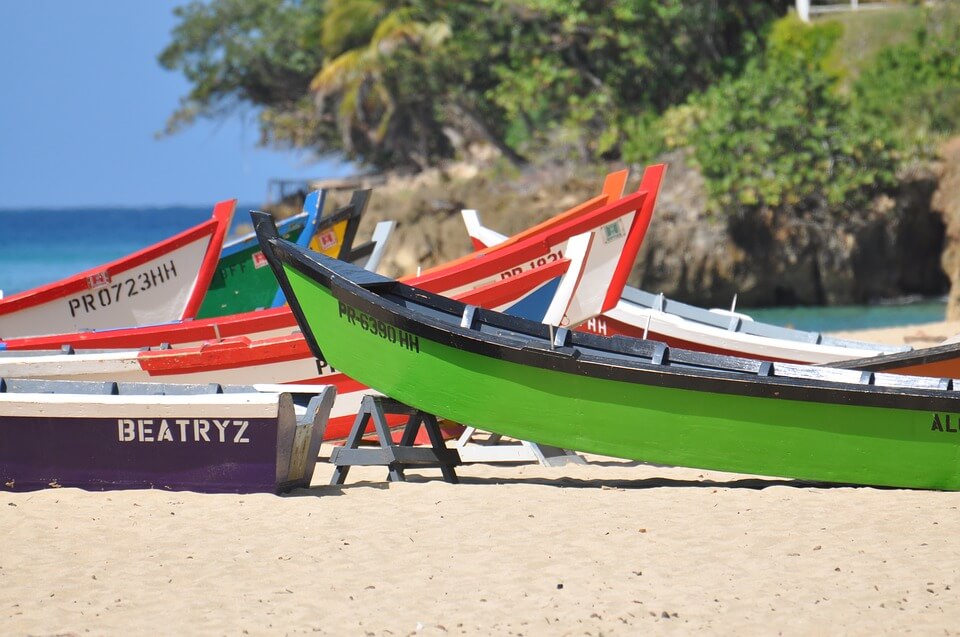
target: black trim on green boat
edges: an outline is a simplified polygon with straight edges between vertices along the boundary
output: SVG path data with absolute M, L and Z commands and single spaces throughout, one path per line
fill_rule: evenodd
M 371 189 L 364 189 L 354 191 L 349 202 L 342 210 L 349 214 L 349 220 L 345 229 L 342 243 L 341 254 L 345 260 L 352 262 L 362 256 L 359 252 L 364 246 L 354 249 L 353 245 L 360 222 L 362 216 L 368 206 L 371 194 Z M 374 248 L 370 243 L 370 252 Z
M 881 371 L 929 364 L 956 359 L 960 354 L 960 343 L 950 343 L 942 345 L 915 349 L 910 351 L 887 354 L 853 360 L 836 361 L 822 366 L 826 367 L 848 367 L 873 371 Z
M 660 342 L 619 336 L 608 337 L 584 332 L 566 330 L 480 308 L 475 308 L 398 282 L 326 256 L 307 251 L 278 237 L 271 218 L 266 225 L 254 218 L 261 243 L 315 356 L 325 363 L 322 352 L 299 303 L 294 296 L 281 264 L 285 263 L 329 289 L 341 303 L 414 336 L 459 349 L 528 366 L 616 381 L 717 393 L 816 402 L 942 412 L 960 412 L 960 392 L 954 392 L 954 380 L 907 376 L 765 361 L 671 348 Z M 462 327 L 463 316 L 471 314 L 468 327 Z

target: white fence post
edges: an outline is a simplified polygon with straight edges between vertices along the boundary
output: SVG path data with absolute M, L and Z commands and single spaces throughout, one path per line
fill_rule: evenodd
M 800 19 L 805 22 L 809 22 L 810 0 L 796 0 L 796 7 L 797 13 Z

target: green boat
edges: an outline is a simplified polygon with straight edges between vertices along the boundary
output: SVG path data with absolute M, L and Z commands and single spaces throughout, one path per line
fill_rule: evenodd
M 317 360 L 391 397 L 425 412 L 500 434 L 574 450 L 653 463 L 848 484 L 960 490 L 960 395 L 951 380 L 777 363 L 676 349 L 654 341 L 576 332 L 465 305 L 305 250 L 278 237 L 270 217 L 257 215 L 254 228 Z
M 197 314 L 198 319 L 217 317 L 283 305 L 285 299 L 261 251 L 255 233 L 249 233 L 223 246 L 216 271 Z M 330 256 L 352 261 L 358 256 L 357 251 L 369 253 L 373 246 L 365 245 L 354 251 L 352 243 L 369 198 L 370 190 L 357 191 L 349 204 L 328 217 L 321 217 L 325 196 L 324 190 L 311 192 L 304 201 L 303 212 L 278 223 L 278 231 L 283 238 Z

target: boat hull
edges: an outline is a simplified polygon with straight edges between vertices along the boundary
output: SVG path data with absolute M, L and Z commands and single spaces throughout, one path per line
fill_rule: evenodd
M 65 295 L 5 316 L 0 316 L 0 333 L 4 338 L 78 331 L 82 329 L 99 329 L 152 324 L 181 319 L 193 292 L 199 270 L 209 243 L 209 237 L 202 237 L 182 247 L 132 268 L 113 271 L 84 290 Z
M 759 336 L 709 327 L 702 327 L 664 313 L 636 306 L 621 298 L 616 307 L 582 324 L 578 329 L 602 336 L 620 335 L 635 338 L 647 338 L 665 343 L 669 346 L 724 355 L 749 357 L 772 361 L 817 364 L 846 361 L 855 358 L 880 355 L 884 352 L 879 348 L 858 347 L 851 341 L 849 346 L 827 345 Z M 914 371 L 902 370 L 898 373 L 914 374 Z
M 225 234 L 233 215 L 236 201 L 223 201 L 215 206 L 212 220 L 123 258 L 54 283 L 0 300 L 0 339 L 154 324 L 193 318 L 213 275 Z
M 29 490 L 53 487 L 76 487 L 93 490 L 147 488 L 212 492 L 277 492 L 309 485 L 334 391 L 318 386 L 304 418 L 298 422 L 291 393 L 256 393 L 251 387 L 244 393 L 184 395 L 100 395 L 61 393 L 0 393 L 0 477 L 5 490 Z
M 0 378 L 153 383 L 250 385 L 255 384 L 332 385 L 337 391 L 336 401 L 331 409 L 323 438 L 329 441 L 345 439 L 359 409 L 362 396 L 376 392 L 327 367 L 320 368 L 302 336 L 293 334 L 280 337 L 258 340 L 239 338 L 207 342 L 195 347 L 142 351 L 128 350 L 88 353 L 82 351 L 70 354 L 38 354 L 21 355 L 16 352 L 0 353 Z
M 225 248 L 197 315 L 198 319 L 210 318 L 252 311 L 271 307 L 277 292 L 276 280 L 263 256 L 255 237 L 229 251 Z M 295 241 L 304 228 L 305 217 L 288 224 L 279 226 L 281 236 L 288 240 Z
M 688 373 L 658 369 L 598 367 L 567 354 L 501 346 L 487 350 L 468 335 L 455 346 L 443 343 L 440 334 L 401 314 L 392 314 L 337 285 L 335 290 L 317 281 L 297 259 L 284 254 L 283 272 L 303 314 L 297 318 L 307 325 L 324 360 L 355 379 L 413 407 L 492 432 L 570 449 L 654 463 L 833 482 L 960 490 L 960 433 L 943 425 L 960 410 L 960 400 L 900 400 L 895 392 L 880 392 L 881 399 L 858 405 L 859 392 L 870 393 L 869 386 L 830 393 L 800 388 L 788 380 L 760 383 L 723 377 L 692 380 Z M 884 403 L 912 405 L 901 408 Z

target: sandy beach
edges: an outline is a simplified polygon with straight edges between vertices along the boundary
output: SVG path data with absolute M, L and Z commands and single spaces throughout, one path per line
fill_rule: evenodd
M 381 468 L 352 468 L 344 487 L 328 486 L 332 467 L 320 464 L 311 487 L 284 495 L 208 495 L 154 491 L 89 492 L 64 489 L 0 494 L 0 522 L 5 530 L 0 555 L 0 630 L 5 635 L 126 635 L 130 634 L 543 635 L 728 634 L 785 635 L 960 634 L 960 493 L 826 486 L 790 480 L 648 465 L 589 455 L 584 465 L 468 465 L 458 468 L 461 484 L 444 484 L 438 470 L 409 471 L 407 483 L 387 483 Z M 938 324 L 850 335 L 924 345 L 958 332 L 960 324 Z

